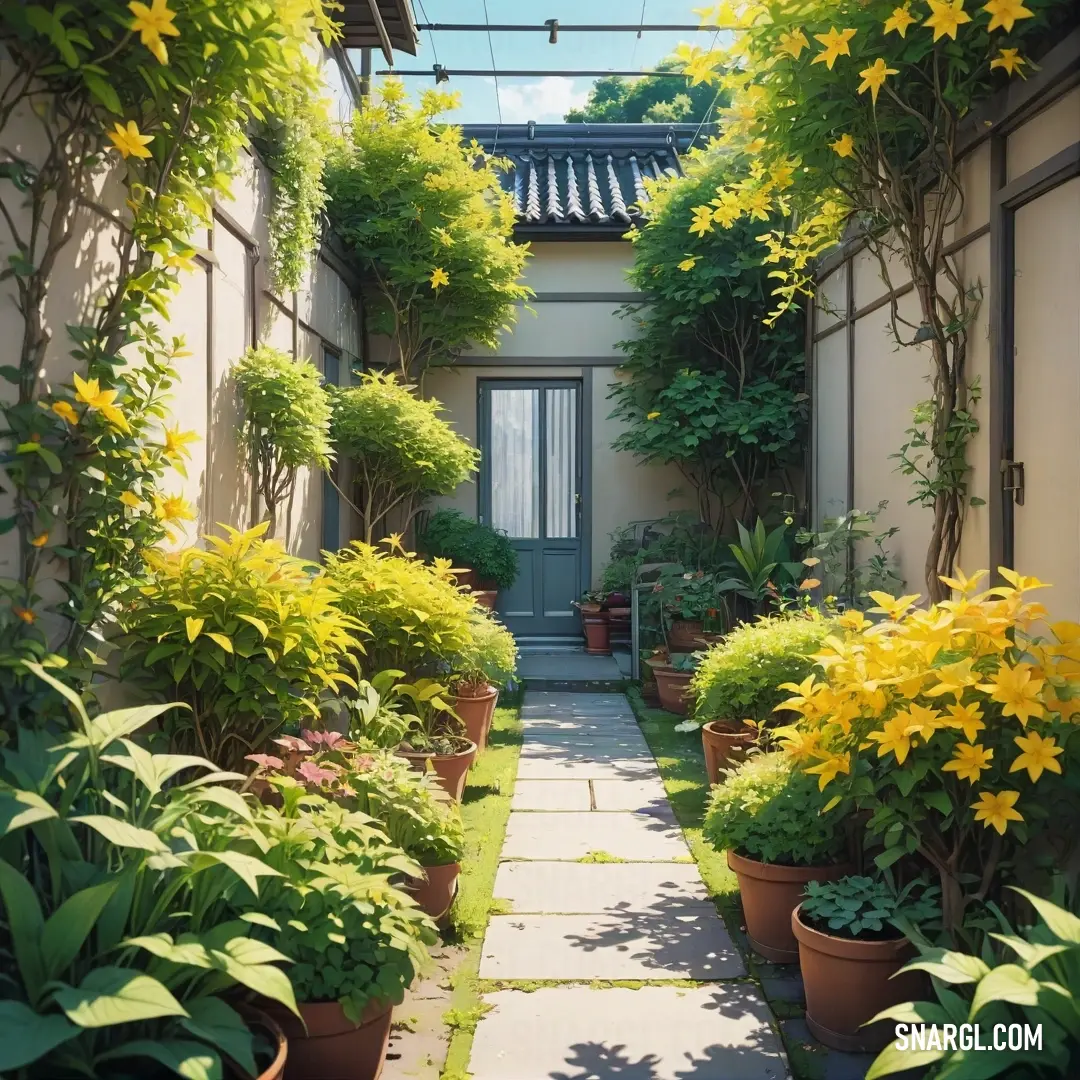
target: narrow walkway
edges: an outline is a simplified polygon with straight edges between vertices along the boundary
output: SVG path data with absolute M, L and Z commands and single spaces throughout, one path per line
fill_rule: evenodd
M 525 738 L 494 897 L 513 913 L 493 916 L 483 945 L 480 979 L 529 983 L 531 992 L 508 988 L 484 995 L 493 1008 L 478 1023 L 469 1069 L 475 1080 L 782 1080 L 789 1075 L 769 1010 L 711 902 L 668 803 L 659 770 L 624 696 L 529 692 L 522 710 Z M 629 981 L 646 984 L 639 988 L 587 985 L 591 982 Z

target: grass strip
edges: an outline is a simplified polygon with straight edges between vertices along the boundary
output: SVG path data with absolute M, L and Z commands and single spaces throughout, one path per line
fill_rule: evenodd
M 466 1076 L 476 1024 L 485 1011 L 481 997 L 478 975 L 482 943 L 493 907 L 492 898 L 514 787 L 522 739 L 520 709 L 524 690 L 519 689 L 513 696 L 506 696 L 495 714 L 487 748 L 470 770 L 462 804 L 466 843 L 458 894 L 451 915 L 447 942 L 467 948 L 466 957 L 451 976 L 452 991 L 451 1008 L 444 1018 L 452 1034 L 442 1075 L 445 1080 L 456 1080 Z

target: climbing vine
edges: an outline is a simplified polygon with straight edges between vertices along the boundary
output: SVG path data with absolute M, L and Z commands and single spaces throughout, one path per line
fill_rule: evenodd
M 276 101 L 304 86 L 314 92 L 316 72 L 306 52 L 313 35 L 335 32 L 318 0 L 296 0 L 272 5 L 256 0 L 165 0 L 48 5 L 0 0 L 0 217 L 10 255 L 2 277 L 20 318 L 9 364 L 0 369 L 4 387 L 0 441 L 0 538 L 15 570 L 0 584 L 0 718 L 9 721 L 34 712 L 37 680 L 23 680 L 23 663 L 30 658 L 74 671 L 86 665 L 95 630 L 107 618 L 118 593 L 141 568 L 142 552 L 170 535 L 172 525 L 195 517 L 189 506 L 163 485 L 168 469 L 181 468 L 193 435 L 168 425 L 167 398 L 186 353 L 182 341 L 158 330 L 182 272 L 193 267 L 195 228 L 209 220 L 213 197 L 227 191 L 250 122 L 273 116 Z M 85 310 L 72 311 L 70 289 L 76 242 L 99 242 Z

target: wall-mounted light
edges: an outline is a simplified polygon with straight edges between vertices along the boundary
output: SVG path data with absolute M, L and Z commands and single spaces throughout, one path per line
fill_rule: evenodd
M 558 43 L 559 19 L 549 19 L 545 21 L 545 26 L 549 31 L 549 44 L 554 44 Z
M 443 65 L 436 63 L 433 67 L 436 85 L 450 81 L 450 76 Z

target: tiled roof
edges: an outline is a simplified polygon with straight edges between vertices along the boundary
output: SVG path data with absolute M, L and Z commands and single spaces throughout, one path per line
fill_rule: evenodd
M 489 152 L 508 159 L 512 167 L 504 176 L 504 185 L 512 195 L 519 219 L 518 232 L 619 234 L 641 216 L 637 204 L 647 201 L 644 178 L 680 173 L 679 153 L 685 151 L 697 130 L 697 125 L 616 124 L 604 125 L 571 124 L 465 126 L 465 138 L 475 138 Z

